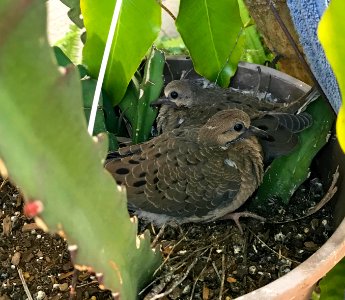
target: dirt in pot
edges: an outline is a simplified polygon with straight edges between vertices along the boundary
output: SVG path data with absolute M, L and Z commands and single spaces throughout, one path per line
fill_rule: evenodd
M 309 214 L 309 209 L 317 204 L 325 193 L 323 186 L 319 179 L 312 175 L 296 192 L 288 205 L 282 205 L 274 199 L 270 201 L 266 223 L 261 223 L 254 219 L 240 219 L 244 234 L 242 235 L 236 225 L 231 221 L 221 221 L 205 224 L 198 224 L 170 225 L 160 229 L 154 228 L 151 224 L 145 227 L 151 231 L 154 244 L 160 244 L 164 257 L 164 261 L 156 273 L 156 277 L 146 288 L 141 291 L 141 299 L 201 299 L 232 299 L 257 289 L 281 277 L 303 262 L 324 244 L 334 231 L 332 225 L 332 205 L 328 204 L 307 217 L 302 217 Z M 293 220 L 288 222 L 284 220 Z
M 289 205 L 283 207 L 276 201 L 270 202 L 270 216 L 276 216 L 275 220 L 270 219 L 270 223 L 261 223 L 253 219 L 242 219 L 241 222 L 244 232 L 242 236 L 232 221 L 221 221 L 205 224 L 168 225 L 160 229 L 149 224 L 145 226 L 151 231 L 153 244 L 159 244 L 163 253 L 164 261 L 156 273 L 156 277 L 140 294 L 140 299 L 158 299 L 165 295 L 162 299 L 232 299 L 263 286 L 285 274 L 301 263 L 323 245 L 333 232 L 331 204 L 328 204 L 309 217 L 285 223 L 274 223 L 284 220 L 297 218 L 304 214 L 321 199 L 324 193 L 323 186 L 315 176 L 311 176 L 309 180 L 298 189 Z M 101 290 L 94 275 L 86 272 L 75 275 L 65 241 L 57 235 L 46 234 L 31 220 L 25 217 L 22 212 L 23 204 L 22 195 L 8 182 L 4 182 L 1 178 L 0 185 L 0 220 L 2 224 L 0 244 L 0 299 L 27 299 L 22 283 L 25 283 L 34 299 L 69 299 L 73 275 L 76 283 L 75 295 L 73 299 L 112 299 L 109 291 Z
M 8 182 L 0 178 L 0 222 L 2 225 L 0 231 L 0 300 L 6 300 L 13 299 L 20 300 L 29 299 L 23 288 L 23 283 L 25 283 L 33 299 L 55 299 L 70 299 L 70 288 L 74 274 L 73 268 L 66 242 L 60 236 L 43 232 L 34 222 L 34 220 L 26 218 L 23 214 L 23 199 L 19 191 Z M 75 279 L 77 283 L 76 295 L 75 299 L 112 299 L 110 292 L 101 290 L 96 279 L 92 274 L 86 273 L 79 273 Z

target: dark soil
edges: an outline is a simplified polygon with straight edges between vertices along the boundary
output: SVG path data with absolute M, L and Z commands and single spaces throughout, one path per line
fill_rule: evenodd
M 243 236 L 231 220 L 199 225 L 194 223 L 181 226 L 167 226 L 160 230 L 150 225 L 146 226 L 151 232 L 156 244 L 160 244 L 165 260 L 157 274 L 157 278 L 141 294 L 141 298 L 149 299 L 158 294 L 170 292 L 161 299 L 221 299 L 232 299 L 265 285 L 290 271 L 316 251 L 333 233 L 330 204 L 310 217 L 290 222 L 278 224 L 274 222 L 303 216 L 309 208 L 319 201 L 323 193 L 321 184 L 314 178 L 300 188 L 290 204 L 284 207 L 274 201 L 270 202 L 270 212 L 269 222 L 263 223 L 253 219 L 242 219 L 241 222 L 244 232 Z M 64 240 L 58 236 L 42 232 L 33 221 L 25 217 L 22 212 L 23 206 L 22 196 L 14 187 L 0 179 L 0 219 L 2 226 L 0 233 L 0 300 L 15 299 L 28 299 L 21 282 L 25 281 L 33 299 L 69 299 L 72 282 L 74 277 L 75 295 L 72 299 L 111 299 L 110 291 L 101 290 L 93 274 L 87 273 L 74 274 L 67 246 Z M 21 269 L 24 280 L 18 276 Z M 270 217 L 276 216 L 275 221 Z
M 3 181 L 0 177 L 0 221 L 2 224 L 0 231 L 0 300 L 5 300 L 12 299 L 17 300 L 28 299 L 23 287 L 19 274 L 21 269 L 23 277 L 33 298 L 38 300 L 49 299 L 70 299 L 70 288 L 74 274 L 72 265 L 66 243 L 60 236 L 46 233 L 39 229 L 32 219 L 29 219 L 23 215 L 23 198 L 16 188 L 9 183 Z M 75 280 L 77 284 L 75 299 L 112 299 L 110 292 L 100 290 L 94 276 L 88 273 L 75 274 Z

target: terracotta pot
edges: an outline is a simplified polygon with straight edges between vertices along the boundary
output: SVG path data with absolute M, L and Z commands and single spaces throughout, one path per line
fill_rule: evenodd
M 323 246 L 304 262 L 284 276 L 263 287 L 236 299 L 246 300 L 271 299 L 287 300 L 294 299 L 302 300 L 309 299 L 315 285 L 317 281 L 321 278 L 339 262 L 345 255 L 345 220 L 343 220 L 345 213 L 345 184 L 344 180 L 345 164 L 345 157 L 338 145 L 337 141 L 334 137 L 320 152 L 313 163 L 321 178 L 326 183 L 330 183 L 333 174 L 338 164 L 340 175 L 338 182 L 338 191 L 333 200 L 335 204 L 334 215 L 335 222 L 338 227 L 332 236 Z M 236 74 L 231 82 L 231 86 L 243 90 L 257 90 L 260 92 L 268 92 L 283 100 L 295 99 L 303 94 L 310 89 L 310 86 L 288 75 L 273 69 L 266 67 L 248 63 L 240 63 Z M 200 77 L 194 72 L 191 60 L 187 57 L 173 57 L 168 60 L 168 66 L 165 71 L 167 83 L 173 79 L 180 79 L 182 73 L 188 71 L 188 78 L 193 78 Z M 259 76 L 258 66 L 262 74 Z

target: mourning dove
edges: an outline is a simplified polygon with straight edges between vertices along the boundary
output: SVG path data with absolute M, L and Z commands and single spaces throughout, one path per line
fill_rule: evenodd
M 154 222 L 159 225 L 171 220 L 181 223 L 192 222 L 206 222 L 221 218 L 237 209 L 248 199 L 261 183 L 264 171 L 262 148 L 256 136 L 267 137 L 265 132 L 251 125 L 249 114 L 237 109 L 231 109 L 218 112 L 203 125 L 185 127 L 166 132 L 144 143 L 125 147 L 112 154 L 105 164 L 105 168 L 111 173 L 117 183 L 126 187 L 129 208 L 136 211 L 138 215 Z
M 298 136 L 295 134 L 307 128 L 312 125 L 312 118 L 308 113 L 294 114 L 305 102 L 307 97 L 302 97 L 290 103 L 268 102 L 270 101 L 260 100 L 253 96 L 218 87 L 204 88 L 197 82 L 189 80 L 176 80 L 169 83 L 164 90 L 165 98 L 158 99 L 153 105 L 161 105 L 157 119 L 157 128 L 158 132 L 163 132 L 192 125 L 204 124 L 209 117 L 220 111 L 231 108 L 241 109 L 248 114 L 252 120 L 252 125 L 256 126 L 267 131 L 270 135 L 270 139 L 260 140 L 264 150 L 266 162 L 270 162 L 273 158 L 290 153 L 298 143 Z M 314 90 L 309 97 L 315 97 Z

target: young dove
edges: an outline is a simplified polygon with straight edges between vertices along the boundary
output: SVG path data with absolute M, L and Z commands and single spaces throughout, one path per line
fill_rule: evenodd
M 264 171 L 262 148 L 256 136 L 266 137 L 267 133 L 251 125 L 249 114 L 237 109 L 231 109 L 219 112 L 214 115 L 203 125 L 185 127 L 166 132 L 144 143 L 125 147 L 112 154 L 105 164 L 105 168 L 111 173 L 117 183 L 126 187 L 129 208 L 135 210 L 137 214 L 159 225 L 171 220 L 181 223 L 192 222 L 207 222 L 222 218 L 237 209 L 248 199 L 261 183 Z M 237 222 L 240 215 L 234 215 L 233 219 Z
M 265 130 L 271 137 L 265 140 L 259 139 L 264 148 L 265 162 L 270 162 L 273 158 L 290 153 L 298 143 L 298 137 L 296 134 L 312 125 L 312 117 L 307 113 L 295 114 L 309 98 L 315 98 L 316 94 L 314 90 L 307 95 L 289 103 L 270 102 L 264 100 L 260 100 L 253 96 L 236 92 L 229 89 L 223 89 L 218 87 L 204 88 L 195 81 L 187 80 L 176 80 L 169 83 L 164 90 L 165 98 L 162 98 L 153 103 L 154 106 L 161 105 L 157 119 L 157 128 L 158 132 L 170 131 L 176 128 L 182 128 L 186 126 L 202 124 L 211 116 L 220 111 L 233 108 L 242 110 L 250 116 L 253 125 Z

